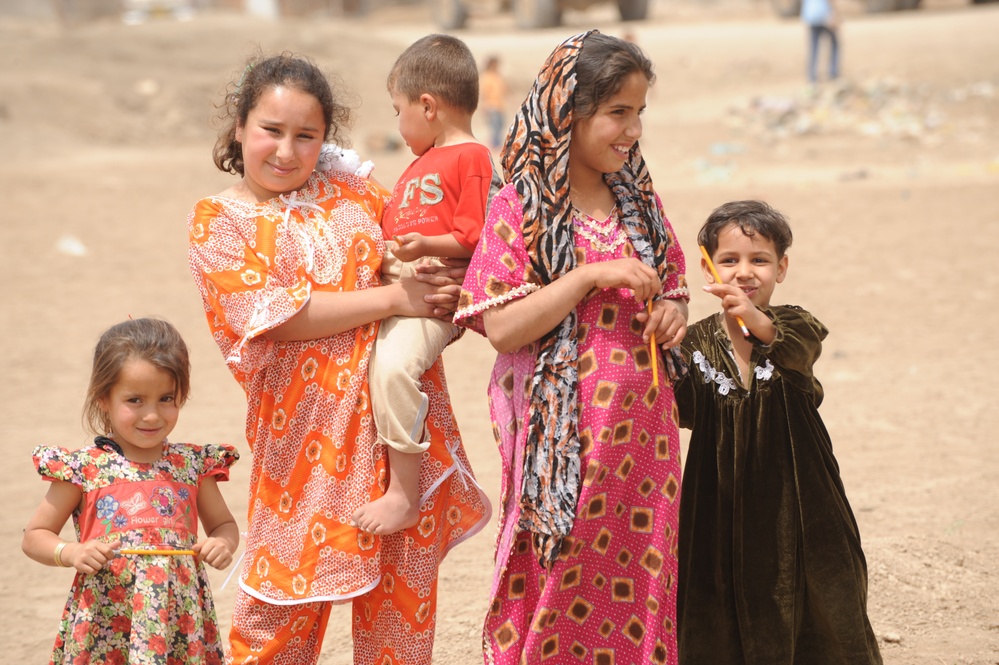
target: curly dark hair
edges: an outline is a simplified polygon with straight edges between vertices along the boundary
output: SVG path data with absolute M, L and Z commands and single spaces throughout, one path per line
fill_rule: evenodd
M 311 95 L 317 99 L 322 108 L 326 127 L 324 139 L 346 146 L 346 137 L 340 135 L 350 121 L 350 109 L 345 103 L 341 103 L 334 94 L 330 79 L 310 59 L 287 52 L 275 55 L 253 57 L 247 62 L 239 79 L 229 83 L 223 102 L 219 106 L 219 117 L 222 127 L 213 152 L 214 163 L 222 171 L 240 175 L 244 175 L 244 168 L 241 143 L 236 140 L 236 129 L 245 125 L 249 113 L 255 107 L 263 93 L 270 89 L 282 86 L 290 87 Z

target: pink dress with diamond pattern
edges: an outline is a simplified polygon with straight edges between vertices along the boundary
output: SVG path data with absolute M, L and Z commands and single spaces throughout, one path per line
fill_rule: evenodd
M 526 433 L 523 427 L 535 362 L 536 345 L 497 357 L 489 387 L 491 416 L 503 463 L 500 524 L 490 608 L 484 628 L 485 663 L 505 665 L 548 662 L 617 665 L 677 662 L 675 631 L 675 595 L 680 474 L 679 441 L 675 402 L 661 363 L 659 369 L 660 388 L 653 388 L 649 346 L 641 340 L 641 325 L 632 318 L 641 308 L 626 290 L 607 289 L 578 304 L 579 330 L 578 428 L 581 436 L 581 489 L 572 531 L 550 574 L 539 565 L 529 534 L 518 529 L 522 460 Z M 481 312 L 535 291 L 522 234 L 523 214 L 515 189 L 509 185 L 496 196 L 479 245 L 468 271 L 456 322 L 482 332 Z M 578 264 L 630 257 L 634 252 L 615 213 L 602 222 L 577 214 L 575 233 Z M 667 254 L 671 269 L 663 292 L 669 298 L 687 298 L 683 255 L 674 237 Z

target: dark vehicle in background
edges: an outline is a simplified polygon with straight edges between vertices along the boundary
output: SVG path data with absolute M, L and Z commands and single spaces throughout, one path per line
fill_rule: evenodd
M 616 4 L 622 21 L 641 21 L 648 17 L 650 0 L 429 0 L 435 23 L 443 30 L 462 29 L 470 17 L 512 12 L 517 27 L 523 29 L 551 28 L 560 25 L 564 9 L 583 10 L 593 6 L 612 2 Z M 923 0 L 860 0 L 868 14 L 918 9 Z M 779 16 L 787 18 L 800 16 L 801 0 L 769 0 L 774 12 Z M 970 0 L 970 4 L 982 4 L 999 0 Z M 362 3 L 371 0 L 354 0 Z
M 923 0 L 861 0 L 867 13 L 878 13 L 896 11 L 913 10 L 919 8 Z M 774 10 L 779 16 L 788 18 L 799 16 L 801 8 L 801 0 L 771 0 L 771 4 Z M 971 4 L 982 4 L 999 1 L 999 0 L 971 0 Z
M 561 23 L 562 11 L 566 9 L 582 10 L 594 5 L 613 2 L 617 5 L 622 21 L 635 21 L 644 20 L 648 14 L 650 0 L 446 0 L 430 0 L 435 23 L 441 28 L 447 30 L 458 29 L 464 26 L 470 15 L 512 11 L 518 28 L 529 29 L 555 27 Z

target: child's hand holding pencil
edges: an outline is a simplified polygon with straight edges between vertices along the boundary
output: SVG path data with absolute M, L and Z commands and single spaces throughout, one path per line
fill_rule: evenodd
M 660 360 L 660 348 L 672 348 L 678 346 L 686 333 L 686 307 L 684 302 L 668 299 L 656 301 L 649 297 L 646 304 L 646 312 L 638 313 L 637 318 L 644 323 L 644 331 L 643 336 L 647 338 L 652 366 L 652 373 L 653 385 L 658 387 L 659 383 L 658 370 L 658 364 Z
M 703 245 L 699 245 L 699 248 L 706 264 L 715 280 L 715 283 L 720 284 L 724 284 L 716 269 L 710 255 L 707 250 Z M 744 336 L 748 338 L 750 333 L 742 317 L 736 314 L 735 318 Z

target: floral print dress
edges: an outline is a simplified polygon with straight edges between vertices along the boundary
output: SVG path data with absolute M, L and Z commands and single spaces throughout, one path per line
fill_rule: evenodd
M 385 247 L 379 222 L 388 193 L 373 182 L 340 171 L 315 172 L 300 190 L 257 204 L 216 195 L 197 202 L 189 217 L 189 261 L 212 335 L 247 398 L 246 437 L 252 451 L 246 555 L 239 578 L 241 592 L 271 607 L 254 609 L 261 618 L 251 620 L 238 599 L 230 642 L 235 658 L 247 647 L 254 620 L 270 642 L 288 643 L 302 638 L 291 634 L 284 619 L 286 606 L 325 602 L 354 604 L 352 627 L 355 663 L 430 664 L 436 621 L 438 567 L 448 551 L 482 529 L 491 513 L 488 500 L 473 476 L 451 405 L 441 358 L 425 373 L 421 386 L 429 401 L 427 424 L 432 444 L 422 455 L 420 522 L 414 527 L 380 538 L 349 524 L 353 510 L 384 493 L 388 481 L 387 456 L 377 442 L 367 378 L 369 356 L 380 326 L 376 321 L 328 337 L 299 341 L 276 341 L 263 334 L 293 317 L 315 293 L 357 291 L 381 287 L 380 270 Z
M 190 555 L 118 555 L 95 575 L 76 573 L 50 663 L 55 665 L 92 663 L 115 664 L 214 664 L 223 662 L 224 656 L 208 579 L 203 564 Z M 229 468 L 239 457 L 232 446 L 166 443 L 163 456 L 154 463 L 135 463 L 111 449 L 95 445 L 72 452 L 60 447 L 40 446 L 33 451 L 34 464 L 44 480 L 70 482 L 83 492 L 82 508 L 72 514 L 79 542 L 97 538 L 105 541 L 121 540 L 122 549 L 190 549 L 198 539 L 197 493 L 202 478 L 228 479 Z

